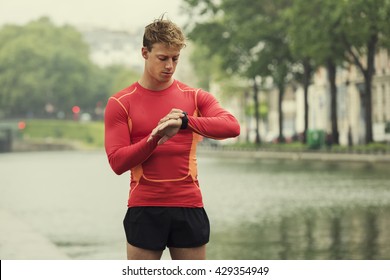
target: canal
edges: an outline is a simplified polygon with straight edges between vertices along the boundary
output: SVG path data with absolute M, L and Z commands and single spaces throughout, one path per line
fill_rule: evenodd
M 390 170 L 387 165 L 378 163 L 344 163 L 313 161 L 275 160 L 235 158 L 221 158 L 217 156 L 198 156 L 199 178 L 206 208 L 209 215 L 212 231 L 211 239 L 208 248 L 208 259 L 390 259 Z M 122 227 L 122 220 L 126 210 L 129 180 L 129 173 L 117 177 L 110 169 L 103 151 L 84 152 L 67 151 L 63 152 L 0 153 L 0 210 L 9 213 L 49 240 L 71 259 L 125 259 L 125 239 Z M 6 221 L 1 221 L 1 227 L 7 227 Z

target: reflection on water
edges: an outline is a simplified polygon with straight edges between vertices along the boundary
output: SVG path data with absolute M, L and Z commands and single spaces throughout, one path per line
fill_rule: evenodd
M 390 179 L 387 166 L 364 163 L 351 163 L 347 165 L 339 163 L 267 160 L 250 161 L 239 159 L 231 160 L 209 159 L 201 159 L 200 174 L 207 208 L 214 228 L 209 248 L 209 258 L 214 259 L 390 259 L 390 219 Z M 208 174 L 202 179 L 203 172 Z
M 390 222 L 388 218 L 390 214 L 390 207 L 385 209 L 372 208 L 360 209 L 347 209 L 326 214 L 313 212 L 308 212 L 283 218 L 278 221 L 255 224 L 246 224 L 239 226 L 227 228 L 214 234 L 209 249 L 209 256 L 214 259 L 284 259 L 334 259 L 338 260 L 345 259 L 390 259 Z
M 390 259 L 390 178 L 387 165 L 364 163 L 334 163 L 274 160 L 222 159 L 199 156 L 199 178 L 206 208 L 210 218 L 212 234 L 208 250 L 208 258 L 213 259 Z M 125 259 L 125 238 L 121 222 L 125 214 L 129 182 L 129 173 L 118 177 L 110 170 L 104 151 L 94 152 L 65 152 L 0 154 L 0 210 L 7 211 L 26 223 L 54 243 L 72 259 Z

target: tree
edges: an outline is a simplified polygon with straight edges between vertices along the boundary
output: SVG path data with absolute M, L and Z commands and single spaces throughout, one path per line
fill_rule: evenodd
M 193 31 L 194 38 L 209 46 L 210 50 L 221 55 L 222 65 L 226 71 L 239 74 L 253 81 L 258 77 L 272 76 L 276 86 L 280 81 L 279 92 L 280 101 L 283 97 L 283 86 L 288 81 L 281 78 L 283 73 L 287 74 L 284 78 L 289 77 L 293 69 L 300 69 L 301 81 L 304 87 L 305 95 L 305 133 L 308 127 L 308 88 L 312 78 L 312 72 L 321 65 L 327 68 L 331 100 L 332 141 L 338 143 L 336 70 L 346 62 L 354 64 L 362 74 L 364 82 L 360 88 L 365 117 L 366 143 L 373 142 L 372 127 L 372 80 L 375 73 L 375 62 L 374 57 L 379 47 L 390 49 L 390 26 L 387 21 L 390 16 L 390 0 L 315 0 L 311 1 L 299 0 L 256 0 L 250 0 L 243 2 L 231 0 L 185 0 L 192 13 L 200 15 L 201 19 L 198 23 L 190 25 Z M 292 53 L 282 51 L 286 45 Z M 279 137 L 284 136 L 281 130 Z
M 336 70 L 345 60 L 345 49 L 341 41 L 341 20 L 343 9 L 341 2 L 337 0 L 316 0 L 310 1 L 300 0 L 296 0 L 290 8 L 285 11 L 284 15 L 289 22 L 288 27 L 289 43 L 293 54 L 296 60 L 301 62 L 304 74 L 302 79 L 305 93 L 305 136 L 308 128 L 308 86 L 311 81 L 313 71 L 316 67 L 325 66 L 328 73 L 328 80 L 330 87 L 331 102 L 330 102 L 332 130 L 332 143 L 339 144 L 339 136 L 337 120 L 337 99 Z
M 231 0 L 218 1 L 198 0 L 186 0 L 190 10 L 204 17 L 201 22 L 192 27 L 191 38 L 205 45 L 214 53 L 218 53 L 222 60 L 221 66 L 227 71 L 245 77 L 253 82 L 253 97 L 255 104 L 256 124 L 260 114 L 256 110 L 260 107 L 258 103 L 258 86 L 256 80 L 260 77 L 272 76 L 279 89 L 279 112 L 280 128 L 279 139 L 283 141 L 283 120 L 281 104 L 283 98 L 285 81 L 290 63 L 288 54 L 289 50 L 285 40 L 284 24 L 279 15 L 280 11 L 289 4 L 289 0 L 279 0 L 275 1 L 267 0 L 259 1 L 251 0 L 242 5 L 242 2 Z M 258 128 L 256 128 L 256 144 L 260 143 Z
M 93 85 L 98 71 L 89 59 L 89 50 L 80 33 L 72 27 L 67 25 L 60 27 L 55 26 L 48 18 L 41 18 L 23 26 L 7 25 L 0 30 L 0 108 L 8 117 L 27 116 L 44 116 L 52 111 L 47 109 L 53 107 L 55 111 L 70 112 L 73 105 L 78 105 L 83 108 L 92 110 L 95 105 L 94 98 L 95 94 Z
M 262 30 L 257 39 L 258 41 L 256 48 L 251 49 L 254 60 L 247 71 L 253 75 L 257 73 L 259 75 L 263 77 L 271 77 L 275 86 L 278 91 L 278 112 L 279 128 L 278 143 L 284 143 L 285 139 L 283 131 L 284 121 L 282 106 L 286 85 L 290 79 L 289 75 L 293 64 L 292 57 L 288 42 L 286 20 L 281 16 L 284 10 L 291 5 L 289 0 L 267 1 L 268 0 L 262 2 L 263 9 L 262 12 L 263 21 L 258 23 L 258 29 L 260 26 Z
M 362 100 L 365 111 L 365 140 L 366 144 L 373 142 L 372 111 L 372 81 L 375 71 L 375 55 L 380 46 L 388 48 L 388 39 L 390 36 L 389 20 L 390 12 L 390 0 L 346 0 L 341 2 L 343 5 L 343 14 L 341 24 L 343 32 L 342 41 L 349 56 L 350 62 L 354 64 L 362 73 L 364 80 L 364 88 L 362 94 Z
M 112 94 L 121 90 L 131 85 L 134 81 L 138 80 L 141 74 L 133 70 L 121 65 L 113 65 L 105 69 L 105 71 L 108 75 L 109 92 L 107 97 L 111 96 Z

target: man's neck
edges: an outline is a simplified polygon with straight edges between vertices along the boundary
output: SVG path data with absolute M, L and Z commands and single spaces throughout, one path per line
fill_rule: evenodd
M 174 78 L 170 79 L 170 81 L 162 83 L 162 82 L 155 81 L 151 81 L 150 79 L 145 78 L 145 76 L 142 76 L 138 82 L 143 88 L 154 91 L 161 91 L 166 89 L 170 87 L 174 81 Z

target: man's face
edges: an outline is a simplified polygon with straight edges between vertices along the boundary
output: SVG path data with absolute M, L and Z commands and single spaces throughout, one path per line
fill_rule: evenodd
M 145 68 L 146 72 L 150 78 L 156 82 L 161 83 L 165 83 L 170 81 L 175 71 L 178 61 L 180 53 L 180 49 L 176 48 L 170 47 L 162 43 L 155 43 L 150 53 L 144 46 L 142 49 L 142 54 L 145 59 Z

